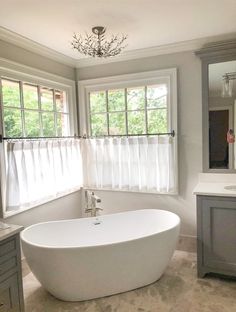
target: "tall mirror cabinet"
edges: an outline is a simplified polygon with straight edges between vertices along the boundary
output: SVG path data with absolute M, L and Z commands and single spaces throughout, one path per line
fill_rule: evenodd
M 198 243 L 197 247 L 198 259 L 198 276 L 203 277 L 208 273 L 216 273 L 236 277 L 236 146 L 235 142 L 236 120 L 236 40 L 234 41 L 217 43 L 206 46 L 200 50 L 196 51 L 196 55 L 201 58 L 202 66 L 202 89 L 203 133 L 203 172 L 213 174 L 210 178 L 214 181 L 214 173 L 221 182 L 221 177 L 231 175 L 231 184 L 228 188 L 221 183 L 206 183 L 203 191 L 204 182 L 195 192 L 197 196 L 197 235 Z

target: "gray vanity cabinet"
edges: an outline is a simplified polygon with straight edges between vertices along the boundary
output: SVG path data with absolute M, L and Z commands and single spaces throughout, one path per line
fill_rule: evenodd
M 20 245 L 18 229 L 14 229 L 11 234 L 11 228 L 7 230 L 2 230 L 0 233 L 0 312 L 24 312 L 23 293 L 22 283 L 21 260 Z M 7 233 L 4 237 L 4 232 Z
M 197 248 L 198 276 L 201 277 L 208 273 L 217 273 L 230 276 L 236 276 L 236 197 L 207 196 L 199 195 L 197 197 L 197 237 L 198 243 Z

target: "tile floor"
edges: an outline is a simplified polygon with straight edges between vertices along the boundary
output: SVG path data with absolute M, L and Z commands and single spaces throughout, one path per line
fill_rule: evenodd
M 68 312 L 72 311 L 87 312 L 236 312 L 236 281 L 210 277 L 199 279 L 196 276 L 196 254 L 183 251 L 176 251 L 165 273 L 159 281 L 148 286 L 129 292 L 89 301 L 85 302 L 77 302 L 71 303 L 58 300 L 45 291 L 27 268 L 24 268 L 24 288 L 26 312 Z

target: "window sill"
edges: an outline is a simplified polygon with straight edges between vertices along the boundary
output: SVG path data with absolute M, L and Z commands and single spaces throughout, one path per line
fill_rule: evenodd
M 146 194 L 161 195 L 171 196 L 175 196 L 179 195 L 179 194 L 178 190 L 177 190 L 170 192 L 161 192 L 153 191 L 137 190 L 133 189 L 135 190 L 126 189 L 128 190 L 115 189 L 107 188 L 98 188 L 88 187 L 84 186 L 83 188 L 84 190 L 99 191 L 117 192 L 128 193 Z
M 80 191 L 83 188 L 81 187 L 65 192 L 64 193 L 50 198 L 51 199 L 46 199 L 31 205 L 27 206 L 28 207 L 23 207 L 17 210 L 5 211 L 4 211 L 3 215 L 3 219 L 6 219 L 15 215 L 25 212 L 34 208 L 36 208 L 42 205 L 52 202 L 56 200 L 64 197 L 76 192 Z

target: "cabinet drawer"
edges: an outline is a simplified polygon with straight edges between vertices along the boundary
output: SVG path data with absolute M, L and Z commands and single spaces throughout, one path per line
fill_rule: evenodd
M 0 312 L 13 312 L 20 311 L 20 306 L 18 290 L 18 283 L 17 274 L 15 274 L 0 284 Z
M 16 248 L 16 243 L 15 239 L 11 239 L 1 244 L 0 245 L 0 264 L 1 262 L 1 257 L 12 251 L 14 251 Z
M 1 275 L 12 269 L 16 268 L 17 264 L 17 258 L 18 257 L 14 256 L 10 258 L 5 261 L 6 262 L 0 263 L 0 275 Z
M 2 312 L 2 311 L 6 312 L 4 311 L 9 311 L 11 307 L 11 302 L 9 289 L 6 289 L 1 292 L 0 293 L 0 311 Z

